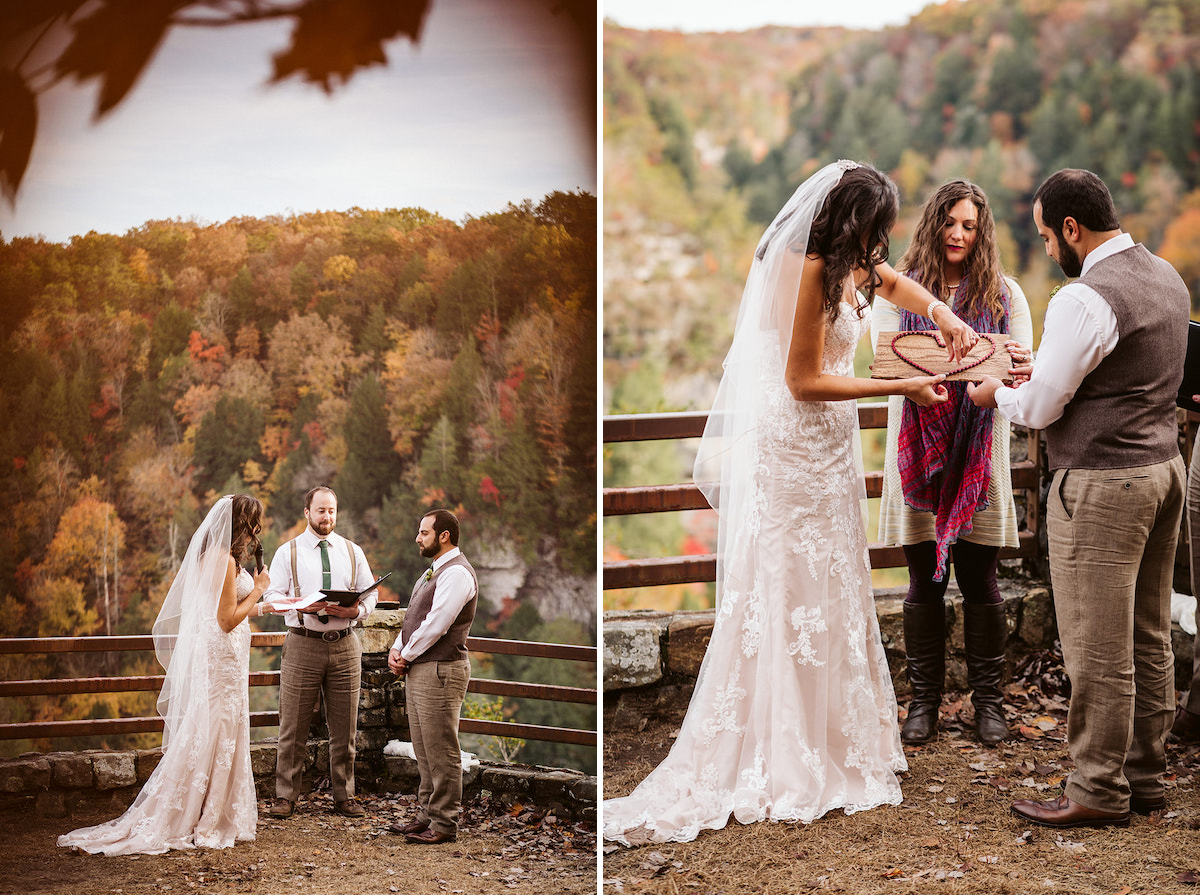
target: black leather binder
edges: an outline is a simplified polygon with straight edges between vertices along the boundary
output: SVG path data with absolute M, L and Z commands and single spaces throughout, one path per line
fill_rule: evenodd
M 390 576 L 391 572 L 387 572 L 362 591 L 327 589 L 322 589 L 321 593 L 325 595 L 328 602 L 336 603 L 345 607 L 350 606 L 357 602 L 361 597 L 377 587 L 383 580 Z
M 1189 321 L 1188 342 L 1183 378 L 1177 397 L 1177 406 L 1196 412 L 1200 412 L 1200 405 L 1192 400 L 1192 395 L 1200 395 L 1200 322 Z

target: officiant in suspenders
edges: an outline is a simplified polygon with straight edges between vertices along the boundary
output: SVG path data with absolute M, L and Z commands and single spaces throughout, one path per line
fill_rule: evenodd
M 366 813 L 355 797 L 354 764 L 361 670 L 361 643 L 351 630 L 371 613 L 379 597 L 375 589 L 351 607 L 320 601 L 302 611 L 288 608 L 285 617 L 288 632 L 283 646 L 279 698 L 280 723 L 276 777 L 276 799 L 267 810 L 271 817 L 290 818 L 299 796 L 310 725 L 318 697 L 323 700 L 329 735 L 329 761 L 332 793 L 337 813 L 349 817 L 361 817 Z M 271 586 L 263 601 L 281 609 L 327 589 L 363 591 L 373 583 L 372 573 L 361 547 L 335 533 L 338 500 L 331 488 L 319 486 L 306 493 L 304 514 L 308 524 L 300 535 L 280 547 L 270 564 Z

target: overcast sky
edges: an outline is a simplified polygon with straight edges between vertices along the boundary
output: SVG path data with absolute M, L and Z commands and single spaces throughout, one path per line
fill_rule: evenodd
M 295 79 L 268 87 L 273 54 L 287 46 L 290 23 L 271 23 L 224 28 L 175 28 L 124 102 L 97 124 L 91 122 L 96 83 L 61 85 L 41 97 L 39 127 L 32 158 L 14 208 L 0 198 L 0 231 L 5 239 L 40 234 L 55 242 L 92 230 L 121 234 L 151 219 L 184 218 L 215 224 L 236 216 L 260 216 L 352 208 L 421 207 L 453 220 L 489 213 L 558 190 L 596 190 L 594 107 L 580 115 L 583 71 L 565 14 L 551 15 L 555 2 L 499 5 L 495 0 L 433 0 L 420 45 L 401 38 L 386 44 L 389 66 L 362 71 L 330 96 Z
M 918 11 L 931 4 L 930 0 L 826 0 L 819 2 L 813 0 L 702 0 L 601 0 L 604 14 L 623 26 L 641 29 L 661 29 L 691 31 L 747 30 L 769 24 L 801 26 L 808 25 L 841 25 L 853 28 L 874 28 L 904 24 Z

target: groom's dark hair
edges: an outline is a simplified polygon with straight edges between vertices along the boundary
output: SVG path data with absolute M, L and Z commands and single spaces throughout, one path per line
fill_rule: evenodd
M 450 541 L 453 546 L 458 546 L 459 536 L 459 522 L 455 514 L 446 509 L 438 508 L 429 511 L 423 514 L 422 518 L 433 518 L 433 529 L 436 539 L 440 540 L 440 533 L 449 531 Z
M 1063 224 L 1066 217 L 1071 216 L 1083 227 L 1093 232 L 1105 232 L 1120 229 L 1119 219 L 1109 190 L 1099 176 L 1085 169 L 1062 169 L 1049 177 L 1038 189 L 1033 198 L 1033 203 L 1041 203 L 1041 217 L 1045 226 L 1061 237 Z

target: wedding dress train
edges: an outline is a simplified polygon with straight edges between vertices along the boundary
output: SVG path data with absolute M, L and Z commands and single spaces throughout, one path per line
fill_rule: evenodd
M 214 615 L 199 622 L 195 645 L 200 661 L 192 664 L 184 705 L 175 707 L 180 719 L 161 759 L 132 805 L 120 818 L 95 826 L 79 829 L 59 837 L 58 845 L 106 855 L 161 854 L 168 850 L 198 847 L 223 848 L 256 838 L 257 801 L 250 761 L 248 671 L 251 630 L 245 619 L 231 633 L 224 633 Z M 239 601 L 254 588 L 250 574 L 242 568 L 236 582 Z

